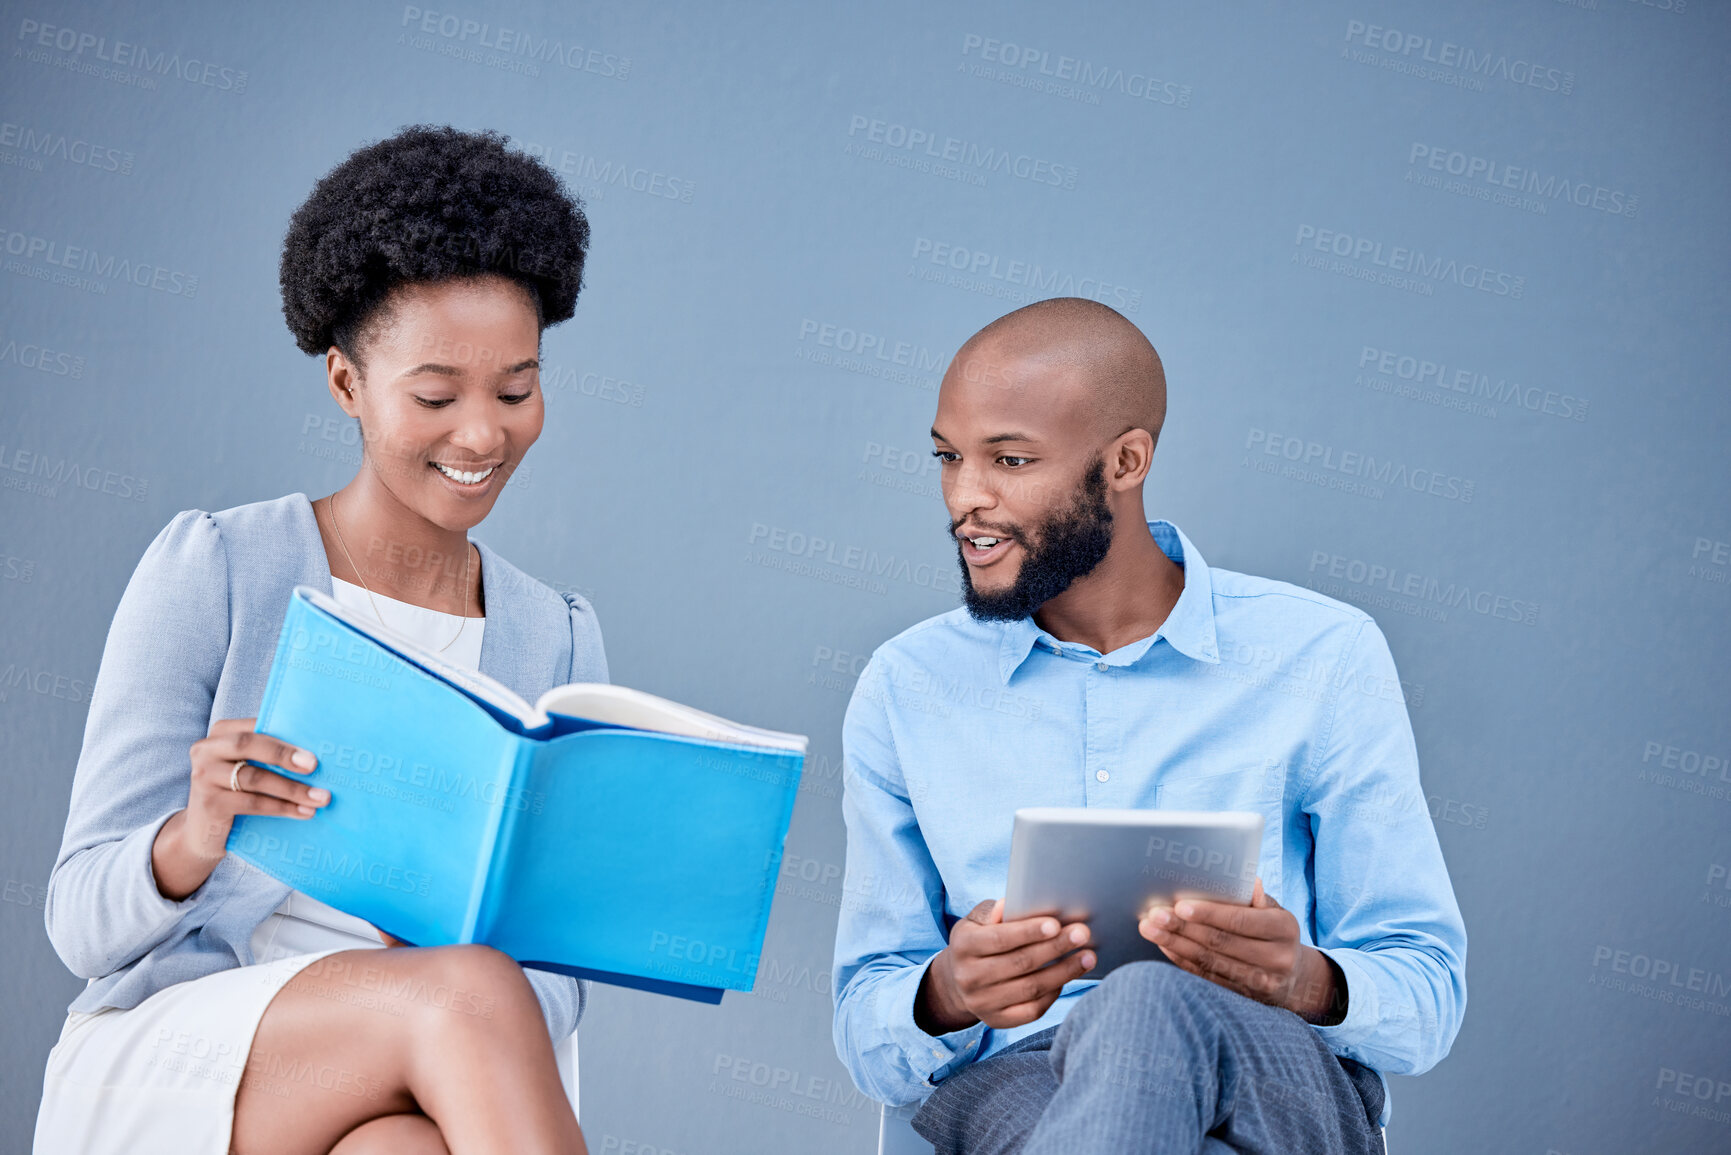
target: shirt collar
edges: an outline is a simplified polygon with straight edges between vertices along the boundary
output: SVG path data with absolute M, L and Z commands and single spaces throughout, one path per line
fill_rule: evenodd
M 1219 660 L 1212 590 L 1208 566 L 1193 544 L 1174 523 L 1160 519 L 1147 524 L 1157 544 L 1169 559 L 1183 567 L 1184 588 L 1165 622 L 1151 636 L 1124 647 L 1101 659 L 1114 666 L 1134 665 L 1159 639 L 1165 639 L 1174 649 L 1195 660 L 1216 664 Z M 1063 643 L 1049 636 L 1030 616 L 1001 626 L 1000 673 L 1006 685 L 1037 645 L 1077 647 L 1075 643 Z

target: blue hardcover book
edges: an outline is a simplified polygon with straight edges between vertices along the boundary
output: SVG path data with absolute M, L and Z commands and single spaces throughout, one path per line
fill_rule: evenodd
M 241 815 L 234 823 L 228 850 L 275 877 L 414 946 L 485 943 L 529 966 L 714 1003 L 724 991 L 752 989 L 806 748 L 805 737 L 744 726 L 639 691 L 597 683 L 558 687 L 531 705 L 494 680 L 449 664 L 392 631 L 364 622 L 318 590 L 299 586 L 290 601 L 256 729 L 315 752 L 320 764 L 310 775 L 288 775 L 331 790 L 332 800 L 309 820 Z

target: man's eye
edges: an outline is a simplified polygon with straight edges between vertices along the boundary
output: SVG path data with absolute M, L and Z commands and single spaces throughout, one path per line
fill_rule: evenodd
M 1032 459 L 1024 457 L 1005 456 L 1001 456 L 997 459 L 1002 463 L 1014 468 L 1027 463 Z
M 424 407 L 435 409 L 446 407 L 453 402 L 453 398 L 430 399 L 418 396 L 415 396 L 415 400 Z
M 532 391 L 515 394 L 501 394 L 499 399 L 507 404 L 516 405 L 526 400 L 532 395 Z

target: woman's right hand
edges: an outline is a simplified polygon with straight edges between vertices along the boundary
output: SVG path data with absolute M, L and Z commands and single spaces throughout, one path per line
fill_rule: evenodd
M 254 763 L 268 763 L 308 773 L 318 765 L 313 753 L 255 732 L 255 718 L 217 720 L 207 737 L 191 745 L 191 780 L 188 805 L 162 825 L 152 848 L 152 867 L 159 892 L 172 900 L 182 900 L 200 887 L 224 856 L 233 818 L 240 813 L 306 819 L 330 801 L 330 793 Z

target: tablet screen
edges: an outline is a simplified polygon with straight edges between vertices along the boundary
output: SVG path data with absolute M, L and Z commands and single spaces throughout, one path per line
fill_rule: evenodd
M 1188 898 L 1249 904 L 1254 890 L 1264 817 L 1256 812 L 1215 812 L 1074 808 L 1031 808 L 1016 811 L 1003 916 L 1005 922 L 1049 913 L 1066 922 L 1087 922 L 1098 963 L 1081 978 L 1097 979 L 1129 961 L 1167 961 L 1160 949 L 1140 935 L 1136 926 L 1148 909 Z

